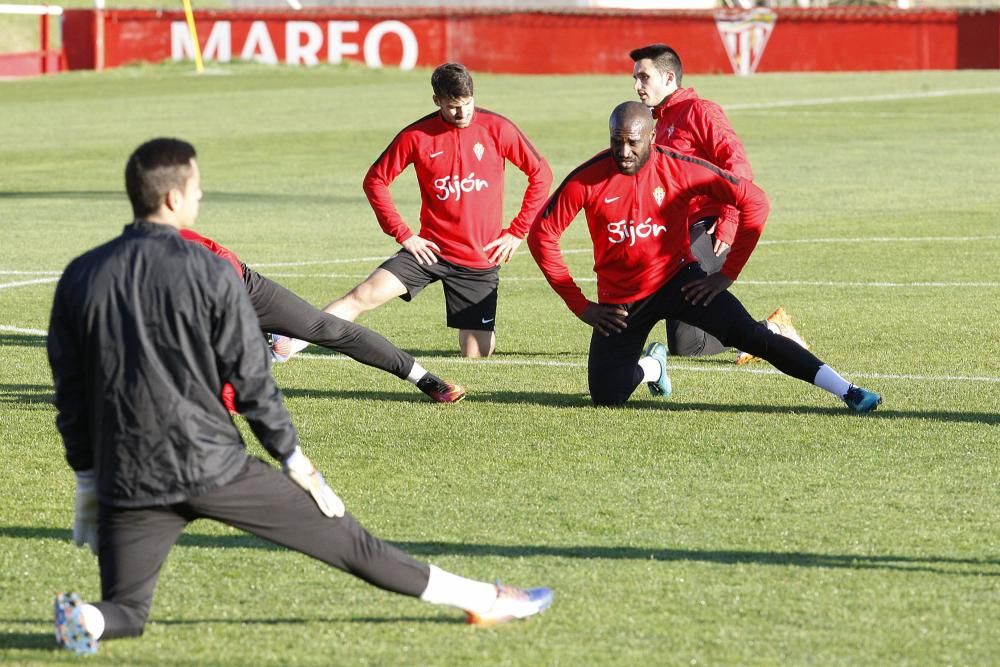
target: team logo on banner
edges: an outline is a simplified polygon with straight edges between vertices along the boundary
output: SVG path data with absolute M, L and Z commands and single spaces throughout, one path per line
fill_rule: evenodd
M 663 187 L 656 187 L 653 192 L 653 196 L 658 206 L 661 206 L 666 194 Z
M 777 16 L 772 10 L 761 7 L 745 12 L 734 13 L 728 12 L 720 12 L 715 15 L 715 22 L 735 75 L 750 75 L 756 70 L 770 36 L 775 26 Z
M 483 155 L 485 150 L 482 144 L 477 142 L 473 147 L 473 151 L 477 158 L 477 160 L 481 161 Z

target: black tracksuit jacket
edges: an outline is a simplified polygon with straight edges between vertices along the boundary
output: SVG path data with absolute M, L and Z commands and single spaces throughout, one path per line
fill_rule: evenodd
M 258 321 L 244 287 L 227 263 L 202 247 L 183 240 L 174 227 L 138 220 L 124 227 L 122 235 L 70 262 L 56 287 L 47 345 L 55 385 L 56 425 L 63 439 L 68 463 L 76 471 L 96 469 L 99 502 L 119 507 L 143 507 L 176 503 L 223 485 L 243 469 L 247 456 L 242 438 L 219 397 L 225 381 L 235 387 L 238 409 L 269 453 L 280 460 L 292 453 L 299 441 L 272 376 Z

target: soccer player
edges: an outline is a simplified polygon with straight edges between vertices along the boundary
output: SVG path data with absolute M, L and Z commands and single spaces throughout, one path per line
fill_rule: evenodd
M 444 288 L 448 326 L 459 330 L 459 346 L 463 357 L 486 357 L 494 352 L 499 264 L 509 262 L 547 197 L 553 176 L 547 163 L 521 131 L 505 117 L 475 106 L 472 75 L 462 64 L 446 63 L 433 70 L 431 81 L 435 111 L 401 130 L 367 172 L 363 186 L 381 228 L 403 247 L 346 295 L 328 304 L 325 310 L 349 321 L 397 296 L 409 301 L 430 283 L 440 280 Z M 399 174 L 412 163 L 422 198 L 419 233 L 415 235 L 395 207 L 389 187 Z M 508 160 L 524 173 L 528 180 L 520 210 L 506 229 L 502 224 L 505 165 Z M 305 347 L 296 341 L 292 351 Z
M 299 447 L 299 440 L 271 374 L 256 315 L 245 288 L 223 260 L 182 239 L 177 230 L 194 225 L 201 197 L 200 176 L 192 145 L 175 139 L 156 139 L 139 146 L 126 163 L 125 182 L 135 217 L 120 236 L 72 260 L 56 287 L 47 346 L 55 387 L 56 420 L 69 462 L 77 477 L 74 540 L 78 546 L 89 545 L 99 562 L 102 601 L 87 605 L 74 593 L 56 595 L 54 609 L 58 644 L 79 653 L 95 653 L 98 640 L 141 635 L 162 564 L 186 525 L 197 518 L 211 518 L 308 555 L 383 589 L 466 610 L 470 623 L 491 624 L 534 615 L 552 603 L 551 589 L 522 590 L 462 578 L 416 560 L 371 535 L 355 520 Z M 240 435 L 218 397 L 225 381 L 235 386 L 238 407 L 267 451 L 282 463 L 282 472 L 247 453 Z
M 752 181 L 753 174 L 742 144 L 719 105 L 699 97 L 693 88 L 681 88 L 683 73 L 681 60 L 675 50 L 663 44 L 653 44 L 632 51 L 634 87 L 642 103 L 649 107 L 656 122 L 655 143 L 678 153 L 703 159 L 743 179 Z M 735 236 L 739 215 L 735 207 L 704 196 L 697 196 L 691 201 L 688 217 L 692 253 L 707 273 L 714 273 L 722 269 Z M 719 353 L 728 349 L 719 340 L 701 329 L 677 320 L 668 320 L 666 325 L 669 352 L 679 356 L 705 356 Z M 794 340 L 804 347 L 809 347 L 795 329 L 787 312 L 779 306 L 764 322 L 773 331 Z M 757 358 L 744 351 L 737 356 L 736 363 L 741 365 Z
M 610 116 L 610 146 L 571 172 L 554 193 L 528 234 L 529 249 L 552 287 L 579 318 L 594 328 L 589 351 L 588 378 L 592 401 L 598 405 L 622 405 L 643 380 L 654 396 L 667 396 L 671 392 L 666 370 L 666 350 L 661 342 L 651 343 L 642 357 L 642 347 L 653 326 L 662 319 L 675 319 L 700 327 L 726 344 L 762 357 L 787 374 L 820 387 L 843 399 L 854 412 L 869 412 L 881 402 L 880 395 L 852 385 L 803 347 L 754 320 L 727 288 L 735 281 L 761 234 L 769 208 L 765 194 L 753 184 L 703 161 L 654 145 L 654 121 L 648 109 L 637 101 L 618 105 Z M 741 215 L 731 250 L 720 272 L 708 275 L 701 268 L 689 247 L 687 222 L 690 199 L 700 194 L 738 207 Z M 588 300 L 571 276 L 559 250 L 559 238 L 581 209 L 585 212 L 593 242 L 598 302 Z
M 286 288 L 262 275 L 244 263 L 229 249 L 189 228 L 179 230 L 182 238 L 201 245 L 226 260 L 237 272 L 246 288 L 262 329 L 287 345 L 290 338 L 304 340 L 344 354 L 359 362 L 385 371 L 410 382 L 436 402 L 453 403 L 460 401 L 466 395 L 463 387 L 445 381 L 430 373 L 409 354 L 399 349 L 379 334 L 362 326 L 317 309 Z M 272 357 L 279 361 L 287 360 L 287 351 L 282 355 L 280 344 L 272 344 Z M 227 389 L 222 393 L 228 408 L 233 409 L 231 392 Z

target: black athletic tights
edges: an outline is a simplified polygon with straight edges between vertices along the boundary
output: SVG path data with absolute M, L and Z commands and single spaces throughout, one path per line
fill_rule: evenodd
M 104 615 L 106 626 L 102 638 L 141 636 L 150 609 L 159 572 L 170 550 L 188 523 L 201 518 L 213 519 L 310 556 L 386 590 L 415 597 L 423 593 L 428 582 L 429 568 L 393 546 L 372 536 L 350 514 L 332 520 L 321 513 L 309 494 L 271 466 L 255 458 L 248 457 L 246 465 L 233 481 L 205 494 L 174 505 L 135 509 L 122 509 L 101 505 L 99 511 L 99 561 L 103 600 L 95 605 Z M 257 577 L 266 586 L 267 577 Z
M 709 306 L 692 305 L 684 299 L 681 286 L 707 274 L 696 264 L 689 264 L 655 293 L 626 307 L 629 312 L 627 326 L 622 332 L 605 337 L 595 331 L 591 340 L 588 364 L 588 378 L 592 401 L 598 405 L 619 405 L 625 402 L 642 380 L 642 372 L 637 365 L 649 332 L 658 321 L 666 319 L 679 320 L 695 326 L 720 340 L 724 346 L 736 348 L 767 360 L 785 374 L 812 383 L 822 363 L 817 357 L 790 339 L 772 332 L 763 323 L 753 320 L 740 301 L 727 290 L 715 297 Z
M 414 364 L 414 357 L 399 349 L 381 335 L 365 327 L 319 310 L 286 288 L 258 273 L 250 267 L 243 265 L 244 280 L 253 306 L 259 319 L 262 330 L 295 338 L 319 345 L 344 354 L 359 362 L 388 372 L 400 378 L 406 378 Z

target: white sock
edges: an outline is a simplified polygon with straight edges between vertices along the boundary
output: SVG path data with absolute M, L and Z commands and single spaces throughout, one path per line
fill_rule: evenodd
M 84 625 L 91 634 L 95 640 L 102 636 L 105 629 L 105 620 L 100 610 L 93 605 L 85 603 L 81 606 L 80 611 Z
M 490 609 L 496 600 L 498 592 L 495 585 L 464 578 L 445 571 L 430 564 L 430 575 L 426 589 L 420 596 L 421 600 L 434 604 L 446 605 L 479 614 L 484 613 Z
M 852 385 L 834 370 L 825 364 L 819 368 L 813 383 L 814 385 L 823 389 L 843 399 Z
M 308 347 L 312 343 L 298 339 L 292 338 L 290 344 L 290 354 L 295 354 L 303 350 Z
M 417 362 L 415 361 L 406 379 L 415 385 L 429 372 Z
M 639 361 L 638 365 L 643 370 L 644 376 L 642 382 L 654 382 L 659 379 L 661 372 L 661 367 L 659 362 L 655 359 L 651 357 L 642 357 Z

